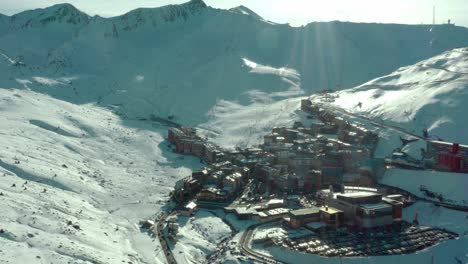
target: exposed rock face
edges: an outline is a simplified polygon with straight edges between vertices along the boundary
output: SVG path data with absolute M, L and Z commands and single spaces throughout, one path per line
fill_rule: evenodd
M 120 22 L 121 28 L 126 31 L 135 29 L 142 25 L 149 24 L 155 27 L 165 22 L 173 22 L 179 19 L 186 20 L 192 15 L 198 14 L 208 7 L 202 0 L 193 0 L 186 3 L 179 5 L 170 5 L 158 8 L 139 8 L 131 11 L 123 15 L 118 17 L 112 18 L 112 20 L 117 20 L 114 22 Z
M 69 4 L 57 5 L 47 8 L 23 12 L 12 17 L 0 16 L 0 87 L 14 87 L 20 82 L 21 86 L 40 90 L 54 96 L 80 103 L 98 102 L 107 105 L 119 106 L 125 113 L 138 118 L 149 118 L 153 115 L 168 117 L 184 118 L 184 122 L 198 123 L 207 119 L 206 113 L 222 100 L 235 101 L 241 104 L 250 103 L 253 91 L 257 91 L 255 100 L 259 100 L 259 94 L 283 92 L 291 88 L 304 93 L 327 90 L 339 90 L 355 86 L 450 49 L 468 46 L 468 29 L 463 27 L 440 25 L 408 25 L 340 22 L 314 22 L 302 27 L 296 27 L 268 22 L 246 7 L 241 6 L 228 10 L 210 8 L 203 1 L 195 0 L 179 5 L 171 5 L 154 8 L 140 8 L 123 15 L 109 18 L 97 16 L 90 17 Z M 55 80 L 44 85 L 43 78 Z M 52 85 L 63 86 L 67 89 L 57 89 Z
M 80 24 L 86 24 L 89 20 L 89 16 L 79 10 L 71 4 L 58 4 L 56 5 L 42 9 L 38 9 L 22 12 L 11 17 L 10 20 L 18 27 L 22 28 L 26 28 L 38 26 L 43 26 L 54 22 L 61 23 L 65 23 L 77 25 Z

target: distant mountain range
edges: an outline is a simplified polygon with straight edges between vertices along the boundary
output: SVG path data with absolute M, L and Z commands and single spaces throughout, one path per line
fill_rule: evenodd
M 468 29 L 451 25 L 417 25 L 375 24 L 339 22 L 311 23 L 302 27 L 292 27 L 267 21 L 244 6 L 226 10 L 208 7 L 202 0 L 194 0 L 180 5 L 172 5 L 156 8 L 139 8 L 117 17 L 105 18 L 97 16 L 91 17 L 69 4 L 59 4 L 47 8 L 27 11 L 11 16 L 0 16 L 0 51 L 7 60 L 0 60 L 0 87 L 14 87 L 20 85 L 75 103 L 97 102 L 103 105 L 118 107 L 121 114 L 134 118 L 146 118 L 150 116 L 172 116 L 186 123 L 197 123 L 206 119 L 206 114 L 218 100 L 225 99 L 246 103 L 251 100 L 250 91 L 273 92 L 283 91 L 290 88 L 299 89 L 298 93 L 309 93 L 319 90 L 349 88 L 453 48 L 468 46 Z M 284 74 L 283 70 L 295 70 L 296 77 L 292 79 Z M 246 61 L 262 66 L 264 70 L 253 70 Z M 48 85 L 35 81 L 34 77 L 48 78 Z M 24 66 L 13 68 L 11 61 Z M 63 78 L 73 81 L 62 82 Z
M 334 90 L 335 104 L 339 107 L 419 133 L 426 128 L 431 136 L 437 135 L 450 141 L 468 142 L 465 118 L 468 82 L 468 44 L 468 29 L 451 25 L 408 25 L 335 22 L 312 23 L 301 28 L 267 21 L 244 6 L 226 10 L 214 9 L 199 0 L 157 8 L 141 8 L 113 18 L 91 17 L 67 3 L 29 11 L 10 16 L 0 15 L 0 191 L 1 263 L 164 263 L 165 253 L 158 241 L 139 228 L 137 223 L 168 211 L 168 196 L 176 182 L 202 166 L 197 158 L 179 156 L 169 148 L 166 141 L 167 127 L 157 122 L 165 118 L 186 125 L 196 126 L 201 134 L 223 147 L 251 146 L 263 142 L 263 136 L 275 126 L 289 126 L 299 120 L 312 122 L 298 110 L 302 98 L 320 90 Z M 424 263 L 432 257 L 445 264 L 466 253 L 462 224 L 466 216 L 424 203 L 404 210 L 409 222 L 417 211 L 423 223 L 451 229 L 454 225 L 461 239 L 415 254 L 347 259 L 342 262 L 396 263 Z M 181 250 L 174 250 L 187 261 L 203 260 L 219 246 L 204 224 L 192 231 Z M 378 151 L 383 158 L 401 145 L 398 132 L 382 128 Z M 246 261 L 230 242 L 229 250 L 216 251 L 219 263 Z M 403 174 L 396 186 L 418 188 L 420 180 L 410 181 Z M 459 181 L 450 181 L 443 189 L 463 194 Z M 418 153 L 423 141 L 408 145 L 410 154 Z M 329 262 L 334 260 L 317 256 L 309 261 Z M 222 222 L 209 214 L 212 223 Z

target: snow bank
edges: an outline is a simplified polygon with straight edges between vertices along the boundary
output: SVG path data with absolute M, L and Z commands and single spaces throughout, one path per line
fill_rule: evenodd
M 263 102 L 257 102 L 247 105 L 241 105 L 234 102 L 224 101 L 220 101 L 209 113 L 210 118 L 209 121 L 198 126 L 202 130 L 201 133 L 209 137 L 210 140 L 223 147 L 227 148 L 242 147 L 256 145 L 263 143 L 263 136 L 269 132 L 274 126 L 291 126 L 294 122 L 299 120 L 300 118 L 297 112 L 300 106 L 300 97 L 285 99 L 274 102 L 269 101 L 266 95 Z
M 453 200 L 453 203 L 468 205 L 468 198 L 467 194 L 468 186 L 468 175 L 459 173 L 455 173 L 435 171 L 421 171 L 398 169 L 387 170 L 380 182 L 388 185 L 395 186 L 408 191 L 420 197 L 430 198 L 424 195 L 424 192 L 420 191 L 420 186 L 424 185 L 428 190 L 443 195 L 444 199 L 448 199 Z
M 167 205 L 168 195 L 177 180 L 190 174 L 192 169 L 201 166 L 196 159 L 185 157 L 181 159 L 169 150 L 164 139 L 167 129 L 154 127 L 149 123 L 122 119 L 110 111 L 90 104 L 76 105 L 28 90 L 0 89 L 0 146 L 0 193 L 0 205 L 1 209 L 0 228 L 7 231 L 0 235 L 1 260 L 13 263 L 68 263 L 77 261 L 99 263 L 159 263 L 163 256 L 159 243 L 140 231 L 137 225 L 140 220 L 152 218 Z
M 231 234 L 231 228 L 213 213 L 209 211 L 201 210 L 196 213 L 194 217 L 186 217 L 180 216 L 178 221 L 180 226 L 178 234 L 178 240 L 173 248 L 174 256 L 178 263 L 199 263 L 204 262 L 207 256 L 215 251 L 222 240 L 230 236 Z

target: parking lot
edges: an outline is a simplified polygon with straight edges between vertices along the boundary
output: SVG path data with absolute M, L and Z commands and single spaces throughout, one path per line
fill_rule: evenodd
M 383 255 L 406 254 L 412 253 L 437 244 L 450 239 L 455 239 L 459 236 L 451 232 L 441 229 L 429 227 L 412 226 L 404 221 L 400 226 L 386 226 L 355 232 L 351 232 L 346 229 L 342 229 L 331 231 L 319 232 L 313 235 L 296 239 L 287 238 L 283 240 L 282 245 L 290 249 L 328 257 L 339 256 L 345 257 L 362 256 Z

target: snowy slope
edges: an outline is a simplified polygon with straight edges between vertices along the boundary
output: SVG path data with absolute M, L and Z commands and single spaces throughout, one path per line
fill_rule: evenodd
M 468 99 L 468 48 L 452 50 L 410 66 L 404 67 L 388 75 L 375 79 L 355 88 L 337 92 L 334 104 L 350 111 L 362 114 L 378 120 L 382 119 L 391 124 L 395 124 L 417 134 L 422 135 L 422 129 L 428 129 L 430 135 L 439 137 L 448 141 L 468 143 L 468 135 L 462 132 L 468 129 L 466 122 L 466 103 Z M 362 107 L 358 107 L 358 102 L 362 102 Z
M 292 126 L 294 121 L 298 121 L 300 117 L 298 113 L 300 104 L 300 96 L 295 98 L 285 99 L 275 102 L 256 102 L 246 105 L 241 105 L 234 102 L 225 101 L 221 101 L 209 112 L 210 120 L 198 126 L 202 135 L 206 135 L 212 141 L 221 146 L 226 148 L 245 147 L 263 143 L 263 136 L 269 132 L 273 127 L 288 126 Z
M 430 197 L 426 197 L 420 189 L 421 184 L 428 190 L 443 195 L 444 199 L 448 199 L 447 203 L 468 206 L 468 197 L 466 191 L 468 188 L 468 178 L 466 174 L 434 171 L 418 171 L 399 169 L 389 169 L 381 180 L 382 183 L 389 185 L 397 186 L 414 194 L 420 197 L 431 199 Z M 432 198 L 432 200 L 437 200 L 437 198 Z
M 78 24 L 87 23 L 89 19 L 88 15 L 80 11 L 70 4 L 58 4 L 47 8 L 41 9 L 30 10 L 19 13 L 11 17 L 11 22 L 16 28 L 14 29 L 23 29 L 28 28 L 45 26 L 49 24 L 59 23 L 63 23 L 75 25 Z
M 119 263 L 123 262 L 142 263 L 160 263 L 163 258 L 159 244 L 137 228 L 137 224 L 141 220 L 153 217 L 166 206 L 168 195 L 176 180 L 189 174 L 191 169 L 201 165 L 194 159 L 188 158 L 180 159 L 168 149 L 164 140 L 165 129 L 146 122 L 123 120 L 109 110 L 89 104 L 79 106 L 28 90 L 0 89 L 0 146 L 0 205 L 1 209 L 0 228 L 6 230 L 6 234 L 0 234 L 1 263 Z
M 66 4 L 21 13 L 10 17 L 0 15 L 0 88 L 0 119 L 0 184 L 1 228 L 8 231 L 0 237 L 1 260 L 10 263 L 122 263 L 159 263 L 164 259 L 159 244 L 137 228 L 135 224 L 163 210 L 174 183 L 201 165 L 195 159 L 172 154 L 164 140 L 166 128 L 152 122 L 151 118 L 172 116 L 181 123 L 198 126 L 217 143 L 227 147 L 260 143 L 265 132 L 273 126 L 288 125 L 301 118 L 298 109 L 301 95 L 325 88 L 350 87 L 452 48 L 468 45 L 468 29 L 460 27 L 339 23 L 313 23 L 305 27 L 294 28 L 265 21 L 243 6 L 230 10 L 220 10 L 207 7 L 201 0 L 194 0 L 185 4 L 152 9 L 138 9 L 114 18 L 91 17 Z M 205 255 L 215 250 L 215 240 L 225 236 L 229 231 L 216 219 L 209 219 L 208 224 L 219 227 L 218 237 L 210 237 L 189 228 L 200 224 L 195 221 L 189 223 L 183 233 L 200 237 L 201 245 L 185 240 L 182 248 Z M 459 67 L 449 71 L 463 71 Z
M 294 69 L 301 78 L 295 81 L 307 93 L 318 90 L 337 87 L 351 87 L 449 49 L 468 45 L 468 29 L 462 27 L 446 26 L 367 24 L 334 22 L 326 23 L 312 23 L 304 27 L 297 28 L 267 22 L 245 7 L 223 10 L 207 7 L 201 0 L 193 1 L 183 4 L 150 9 L 137 9 L 121 16 L 111 18 L 89 17 L 69 5 L 58 5 L 43 9 L 24 12 L 4 19 L 4 26 L 0 26 L 0 51 L 12 58 L 22 57 L 26 67 L 17 68 L 0 64 L 0 87 L 17 87 L 18 79 L 31 81 L 27 87 L 73 103 L 97 102 L 106 106 L 113 105 L 119 107 L 122 113 L 130 117 L 147 118 L 153 115 L 165 117 L 174 115 L 179 121 L 191 124 L 207 121 L 206 113 L 220 100 L 236 101 L 242 104 L 248 103 L 250 99 L 243 94 L 253 89 L 265 92 L 280 92 L 288 89 L 293 85 L 280 74 L 251 74 L 247 61 L 278 69 L 285 68 Z M 74 77 L 72 84 L 48 87 L 33 81 L 33 77 L 53 78 Z
M 380 121 L 387 125 L 399 127 L 412 133 L 422 136 L 423 129 L 427 129 L 431 138 L 441 138 L 451 142 L 468 143 L 466 116 L 468 96 L 468 48 L 461 48 L 448 51 L 429 59 L 420 62 L 414 65 L 403 67 L 388 75 L 370 81 L 357 87 L 337 92 L 333 94 L 334 99 L 333 104 L 354 113 Z M 419 186 L 424 185 L 427 189 L 438 194 L 442 194 L 448 203 L 466 205 L 467 201 L 466 193 L 468 181 L 466 174 L 424 171 L 414 171 L 391 169 L 385 173 L 380 181 L 385 184 L 397 186 L 424 198 Z M 376 155 L 382 157 L 390 155 L 395 148 L 401 147 L 400 136 L 405 138 L 412 137 L 391 129 L 378 129 L 381 137 Z M 426 147 L 426 141 L 420 140 L 401 148 L 415 158 L 420 158 L 420 149 Z
M 219 243 L 230 235 L 231 231 L 230 227 L 212 212 L 200 210 L 196 213 L 194 217 L 179 217 L 179 223 L 180 227 L 177 235 L 178 239 L 173 250 L 175 257 L 178 263 L 201 263 L 205 261 L 207 256 L 213 253 L 217 248 Z
M 263 20 L 263 18 L 257 14 L 247 7 L 242 5 L 229 9 L 229 11 L 236 13 L 253 17 L 255 19 L 259 20 Z

